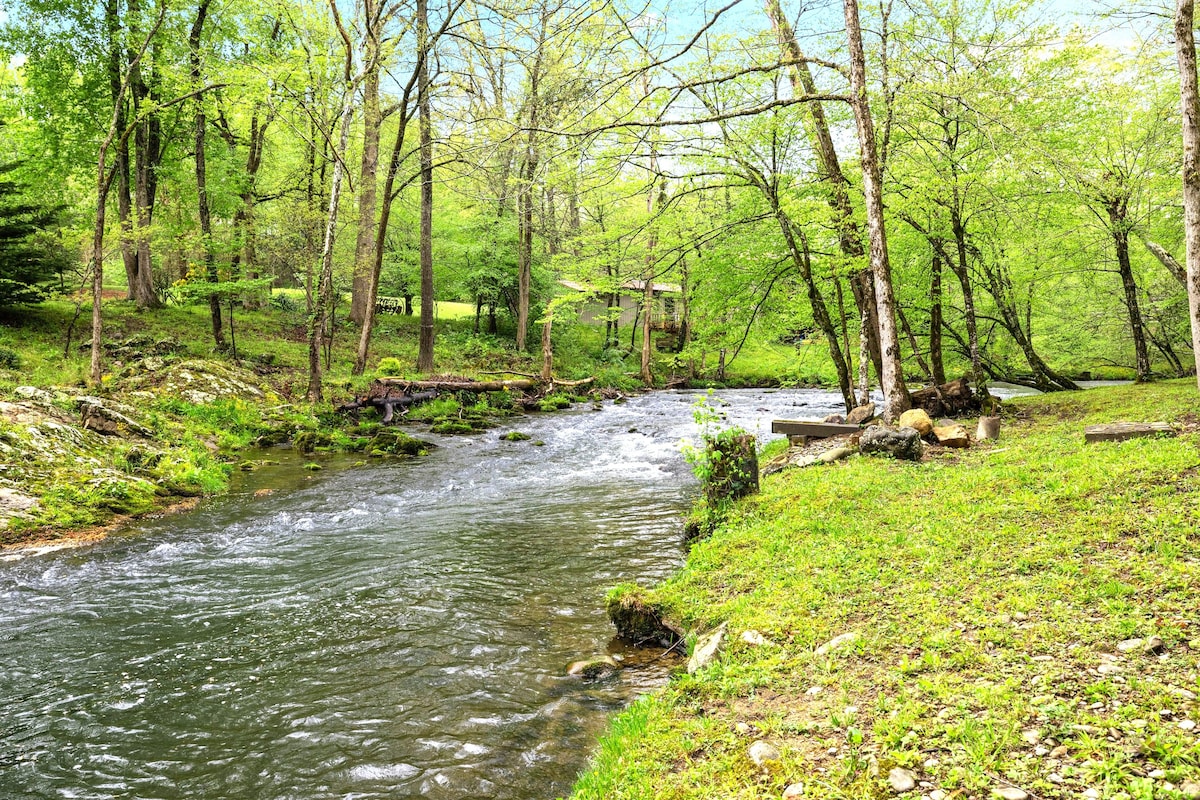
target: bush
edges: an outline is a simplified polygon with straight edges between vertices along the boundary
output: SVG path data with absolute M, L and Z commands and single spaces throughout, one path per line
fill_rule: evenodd
M 14 350 L 4 347 L 0 347 L 0 369 L 17 370 L 21 369 L 21 360 L 19 354 Z
M 376 377 L 381 377 L 398 376 L 402 374 L 403 369 L 398 359 L 393 357 L 386 357 L 380 361 L 375 371 Z

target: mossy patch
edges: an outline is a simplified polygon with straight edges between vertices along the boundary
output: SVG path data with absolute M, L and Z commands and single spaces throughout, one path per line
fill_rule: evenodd
M 366 454 L 373 457 L 398 456 L 407 456 L 412 457 L 425 455 L 435 446 L 394 429 L 386 429 L 378 432 L 370 441 L 365 450 Z

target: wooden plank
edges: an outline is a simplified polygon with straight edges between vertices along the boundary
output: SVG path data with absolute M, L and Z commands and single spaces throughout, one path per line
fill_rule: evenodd
M 1171 425 L 1165 422 L 1146 423 L 1118 422 L 1117 423 L 1089 426 L 1085 428 L 1085 441 L 1089 443 L 1105 441 L 1124 441 L 1130 439 L 1157 436 L 1174 436 L 1175 432 Z
M 858 425 L 796 420 L 777 420 L 772 420 L 772 432 L 784 434 L 791 436 L 805 436 L 811 438 L 823 438 L 854 433 L 861 429 Z

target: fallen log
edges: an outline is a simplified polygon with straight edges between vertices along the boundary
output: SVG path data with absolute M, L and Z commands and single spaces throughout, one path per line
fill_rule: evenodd
M 924 409 L 931 417 L 952 416 L 980 410 L 982 400 L 981 396 L 973 394 L 969 383 L 965 377 L 941 385 L 920 390 L 911 393 L 912 407 Z
M 555 387 L 574 388 L 594 383 L 594 377 L 574 381 L 554 380 L 544 381 L 540 379 L 519 379 L 484 381 L 460 380 L 407 380 L 395 378 L 386 378 L 375 381 L 386 386 L 398 387 L 406 391 L 412 389 L 431 389 L 441 391 L 457 391 L 490 392 L 513 390 L 545 389 L 552 392 Z
M 376 379 L 372 384 L 367 393 L 337 407 L 338 412 L 354 412 L 365 407 L 373 407 L 382 410 L 384 414 L 382 423 L 391 423 L 396 409 L 408 409 L 417 404 L 436 398 L 440 392 L 433 390 L 412 393 L 387 384 Z

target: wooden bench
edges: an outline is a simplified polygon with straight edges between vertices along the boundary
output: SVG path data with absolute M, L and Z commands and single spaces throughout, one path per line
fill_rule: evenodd
M 816 422 L 818 421 L 782 420 L 772 420 L 772 433 L 786 434 L 794 444 L 803 444 L 809 439 L 817 439 L 854 433 L 860 431 L 860 426 L 851 424 Z

